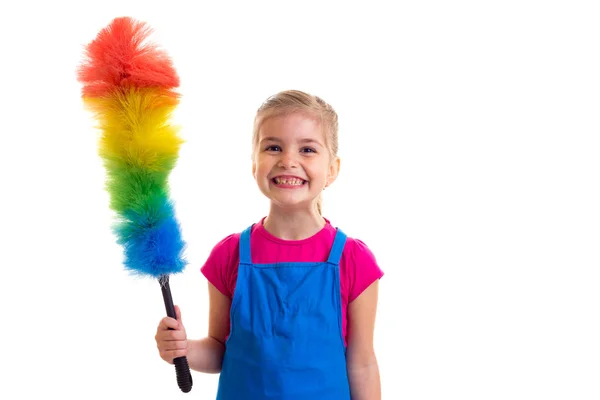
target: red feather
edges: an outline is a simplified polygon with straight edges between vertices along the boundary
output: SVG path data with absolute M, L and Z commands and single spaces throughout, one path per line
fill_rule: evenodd
M 128 17 L 120 17 L 114 19 L 109 25 L 100 31 L 95 39 L 86 48 L 86 59 L 78 69 L 78 80 L 84 84 L 82 91 L 84 97 L 99 97 L 110 95 L 115 89 L 124 88 L 154 88 L 161 89 L 168 93 L 174 88 L 179 86 L 179 78 L 168 55 L 154 44 L 145 42 L 153 31 L 146 24 Z M 175 92 L 169 94 L 176 96 Z

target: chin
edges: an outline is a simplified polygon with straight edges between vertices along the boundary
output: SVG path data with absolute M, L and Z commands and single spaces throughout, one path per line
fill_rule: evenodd
M 316 200 L 312 198 L 294 199 L 289 199 L 281 198 L 281 196 L 270 196 L 271 204 L 283 209 L 300 210 L 304 209 L 309 210 L 312 208 L 315 201 Z

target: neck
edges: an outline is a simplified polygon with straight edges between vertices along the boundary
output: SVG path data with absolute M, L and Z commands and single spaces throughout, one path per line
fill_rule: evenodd
M 302 240 L 311 237 L 321 230 L 325 226 L 326 222 L 322 216 L 315 210 L 298 210 L 294 211 L 284 210 L 272 205 L 269 213 L 263 223 L 265 229 L 274 236 L 284 240 Z

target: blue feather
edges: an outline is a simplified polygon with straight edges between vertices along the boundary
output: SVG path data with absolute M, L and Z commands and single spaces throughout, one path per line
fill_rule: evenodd
M 158 278 L 164 275 L 181 272 L 187 264 L 182 255 L 185 249 L 185 243 L 182 239 L 180 225 L 175 217 L 173 205 L 165 199 L 154 212 L 141 214 L 131 211 L 125 213 L 126 219 L 120 222 L 115 228 L 115 233 L 119 239 L 119 243 L 123 245 L 125 258 L 124 263 L 125 269 L 137 275 L 148 275 Z

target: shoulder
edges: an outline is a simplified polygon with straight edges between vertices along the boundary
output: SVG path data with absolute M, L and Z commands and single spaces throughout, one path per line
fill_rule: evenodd
M 365 241 L 355 236 L 348 235 L 342 230 L 346 236 L 346 240 L 343 252 L 343 257 L 346 257 L 347 261 L 360 262 L 367 262 L 370 264 L 378 264 L 374 253 L 370 247 L 365 243 Z
M 229 258 L 233 252 L 237 251 L 239 244 L 241 233 L 233 233 L 226 236 L 217 241 L 210 251 L 209 259 L 221 259 L 221 260 Z
M 346 240 L 345 251 L 347 254 L 355 258 L 367 258 L 372 259 L 375 263 L 375 257 L 374 253 L 364 241 L 360 239 L 353 237 L 348 236 Z
M 340 263 L 340 272 L 343 285 L 348 289 L 348 301 L 351 302 L 355 299 L 373 283 L 383 277 L 384 273 L 373 251 L 363 240 L 353 236 L 347 236 L 345 245 Z
M 222 251 L 226 249 L 230 249 L 236 247 L 239 243 L 241 235 L 241 232 L 235 232 L 237 233 L 232 233 L 228 235 L 217 241 L 217 242 L 213 247 L 213 251 Z
M 238 248 L 240 237 L 240 233 L 232 233 L 218 240 L 211 250 L 200 270 L 210 283 L 214 285 L 221 293 L 231 298 L 233 294 L 233 289 L 235 284 L 236 270 L 235 268 L 236 260 L 239 256 L 239 252 Z
M 347 272 L 358 278 L 365 276 L 368 278 L 382 277 L 383 273 L 379 265 L 377 258 L 372 250 L 363 240 L 353 237 L 347 237 L 341 261 L 342 264 L 345 264 Z

